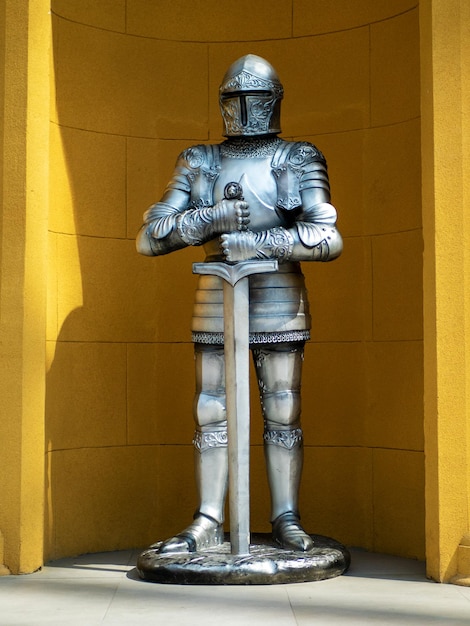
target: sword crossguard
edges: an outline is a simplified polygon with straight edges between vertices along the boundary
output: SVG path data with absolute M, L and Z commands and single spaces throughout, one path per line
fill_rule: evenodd
M 232 264 L 222 262 L 196 263 L 193 264 L 193 273 L 197 274 L 212 275 L 218 276 L 234 287 L 237 282 L 250 275 L 260 273 L 270 273 L 278 270 L 278 260 L 248 260 Z

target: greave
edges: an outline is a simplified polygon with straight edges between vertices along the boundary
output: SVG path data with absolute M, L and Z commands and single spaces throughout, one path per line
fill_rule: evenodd
M 208 431 L 202 428 L 197 430 L 193 441 L 195 448 L 195 471 L 200 500 L 199 506 L 194 516 L 194 521 L 183 531 L 161 543 L 158 547 L 159 553 L 180 553 L 195 552 L 219 545 L 223 543 L 223 535 L 224 504 L 228 481 L 227 429 Z
M 285 549 L 303 552 L 311 550 L 314 546 L 312 539 L 301 526 L 298 508 L 298 496 L 303 460 L 302 432 L 299 427 L 289 430 L 266 430 L 264 435 L 268 477 L 271 492 L 273 537 L 276 543 Z
M 223 430 L 206 431 L 205 429 L 196 431 L 193 443 L 195 447 L 195 474 L 200 500 L 198 512 L 215 520 L 221 524 L 224 520 L 224 508 L 228 482 L 228 464 L 227 431 Z
M 271 522 L 286 512 L 292 512 L 298 515 L 298 497 L 303 461 L 303 452 L 302 431 L 299 427 L 289 430 L 266 430 L 264 434 L 264 447 L 268 479 L 271 495 Z

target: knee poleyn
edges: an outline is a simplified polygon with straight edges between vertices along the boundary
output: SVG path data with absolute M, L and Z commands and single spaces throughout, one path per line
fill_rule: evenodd
M 226 404 L 225 395 L 217 394 L 211 394 L 204 392 L 202 392 L 196 396 L 194 404 L 194 417 L 198 427 L 213 427 L 225 422 L 226 418 Z
M 300 393 L 296 391 L 281 391 L 262 394 L 261 399 L 263 413 L 265 420 L 273 429 L 286 428 L 295 428 L 299 424 L 301 408 Z

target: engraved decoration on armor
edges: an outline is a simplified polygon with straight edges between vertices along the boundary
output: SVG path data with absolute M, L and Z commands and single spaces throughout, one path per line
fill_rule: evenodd
M 279 179 L 280 178 L 284 176 L 285 177 L 288 173 L 292 173 L 295 177 L 296 179 L 300 179 L 302 176 L 302 170 L 301 170 L 297 168 L 290 168 L 289 169 L 287 165 L 282 165 L 282 166 L 274 168 L 273 171 L 274 176 Z
M 187 149 L 183 152 L 183 156 L 186 160 L 188 164 L 191 168 L 196 169 L 200 167 L 204 162 L 204 155 L 201 149 L 197 146 L 194 146 Z
M 291 234 L 285 229 L 281 227 L 278 227 L 270 229 L 267 244 L 269 252 L 268 254 L 263 253 L 262 249 L 257 256 L 262 257 L 276 258 L 282 261 L 287 261 L 292 255 L 294 240 Z
M 304 143 L 300 145 L 290 153 L 289 158 L 289 162 L 296 166 L 299 166 L 303 164 L 308 160 L 319 160 L 326 161 L 323 155 L 316 147 L 311 144 Z
M 299 205 L 300 196 L 288 196 L 290 197 L 280 195 L 277 204 L 279 207 L 287 210 L 291 210 L 298 207 Z
M 201 209 L 206 208 L 212 206 L 210 202 L 207 200 L 202 198 L 198 198 L 196 199 L 191 201 L 189 205 L 189 209 Z
M 256 365 L 259 367 L 263 364 L 266 359 L 267 355 L 267 353 L 261 349 L 258 349 L 254 351 L 254 357 Z
M 300 167 L 288 166 L 284 164 L 283 165 L 273 168 L 272 172 L 278 182 L 278 193 L 277 206 L 288 211 L 292 210 L 301 205 L 301 197 L 297 191 L 298 183 L 304 173 Z M 292 183 L 292 177 L 295 182 L 295 184 Z
M 177 218 L 177 226 L 178 232 L 182 240 L 189 245 L 196 246 L 201 245 L 204 240 L 203 236 L 206 229 L 210 227 L 210 222 L 206 219 L 203 211 L 189 210 L 184 213 Z
M 227 100 L 224 103 L 224 109 L 227 134 L 232 135 L 255 134 L 265 134 L 269 132 L 270 122 L 274 104 L 276 100 L 275 98 L 266 98 L 251 96 L 245 96 L 246 106 L 248 110 L 247 119 L 247 123 L 243 124 L 241 121 L 241 117 L 239 109 L 239 102 Z
M 283 86 L 278 82 L 263 79 L 255 76 L 243 69 L 239 74 L 229 79 L 225 84 L 221 85 L 220 90 L 221 93 L 244 91 L 252 89 L 257 90 L 264 90 L 272 92 L 277 99 L 283 96 Z
M 203 174 L 205 178 L 209 181 L 214 181 L 217 176 L 218 176 L 219 172 L 217 168 L 214 168 L 210 170 L 203 170 Z
M 268 132 L 270 118 L 275 100 L 271 98 L 265 102 L 261 99 L 256 99 L 252 97 L 247 97 L 247 103 L 249 110 L 250 127 L 253 133 L 258 131 L 264 133 Z
M 282 166 L 275 168 L 272 170 L 274 175 L 276 178 L 280 178 L 283 173 L 287 171 L 287 166 L 283 165 Z
M 208 449 L 220 447 L 227 447 L 228 443 L 228 438 L 227 431 L 221 431 L 205 432 L 195 431 L 193 442 L 194 447 L 201 453 Z
M 302 444 L 302 428 L 297 428 L 292 430 L 268 430 L 264 432 L 263 438 L 266 443 L 290 449 L 294 448 L 294 446 Z

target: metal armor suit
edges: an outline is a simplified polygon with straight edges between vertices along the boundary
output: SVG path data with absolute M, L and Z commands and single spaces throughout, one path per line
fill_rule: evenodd
M 311 537 L 301 528 L 298 507 L 298 493 L 303 457 L 300 421 L 300 385 L 304 343 L 309 337 L 310 319 L 306 291 L 299 261 L 330 261 L 341 254 L 342 240 L 336 228 L 336 211 L 331 204 L 326 162 L 319 150 L 308 142 L 287 142 L 277 136 L 280 131 L 280 103 L 284 91 L 275 71 L 266 60 L 249 54 L 236 61 L 224 76 L 220 90 L 220 104 L 227 140 L 218 145 L 200 145 L 188 148 L 179 156 L 174 174 L 160 202 L 150 207 L 144 216 L 144 224 L 137 237 L 137 250 L 144 255 L 162 255 L 187 246 L 205 246 L 206 262 L 223 260 L 233 262 L 249 259 L 276 258 L 279 262 L 279 271 L 272 274 L 257 274 L 250 277 L 250 340 L 264 417 L 264 443 L 268 478 L 271 492 L 273 537 L 284 548 L 305 551 L 313 547 Z M 194 405 L 196 474 L 200 503 L 192 524 L 181 533 L 163 542 L 160 551 L 194 551 L 221 543 L 228 470 L 224 372 L 222 278 L 201 275 L 197 288 L 192 325 L 196 359 L 196 393 Z

